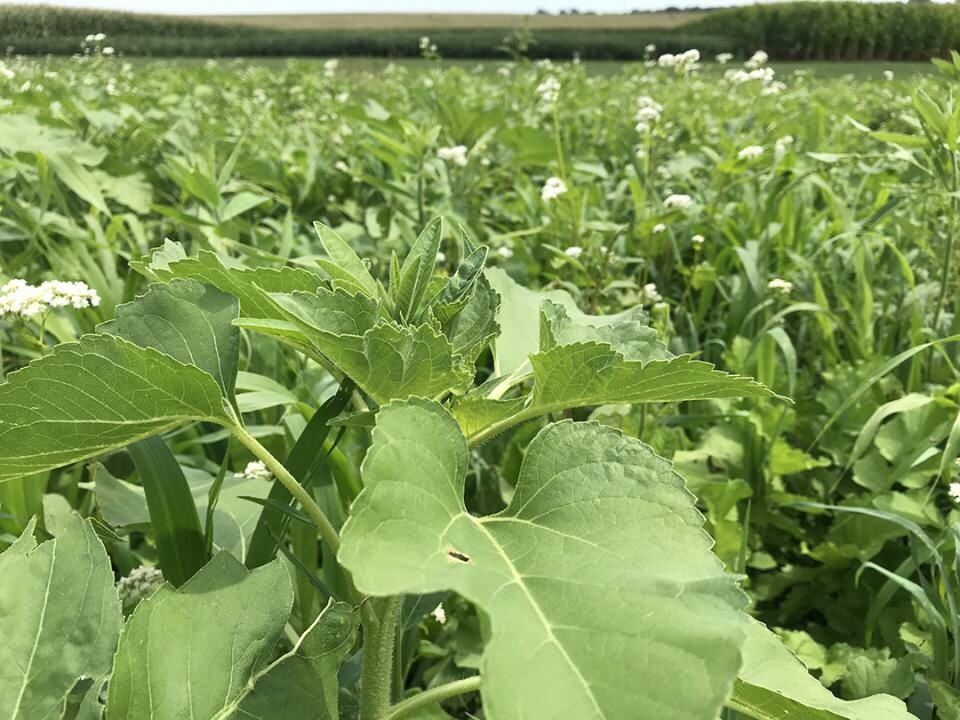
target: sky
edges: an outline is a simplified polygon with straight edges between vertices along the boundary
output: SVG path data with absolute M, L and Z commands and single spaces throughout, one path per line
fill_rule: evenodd
M 680 7 L 695 6 L 724 6 L 744 4 L 744 0 L 487 0 L 483 2 L 452 2 L 448 0 L 350 0 L 346 3 L 342 0 L 56 0 L 52 2 L 43 0 L 26 0 L 32 4 L 40 4 L 172 14 L 250 14 L 374 12 L 393 12 L 533 13 L 542 8 L 552 12 L 575 7 L 580 10 L 610 13 L 628 12 L 632 10 L 658 10 L 670 6 Z M 0 0 L 0 4 L 22 4 L 25 0 Z

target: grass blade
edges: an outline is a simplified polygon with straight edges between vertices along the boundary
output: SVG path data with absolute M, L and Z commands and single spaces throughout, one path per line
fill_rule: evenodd
M 137 468 L 146 499 L 159 558 L 159 564 L 165 578 L 175 586 L 180 586 L 202 567 L 208 560 L 204 536 L 195 503 L 182 469 L 163 439 L 158 436 L 152 436 L 128 446 L 128 450 Z

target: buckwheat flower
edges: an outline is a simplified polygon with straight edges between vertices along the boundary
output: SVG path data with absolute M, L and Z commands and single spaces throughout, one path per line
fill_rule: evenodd
M 645 46 L 644 50 L 646 54 L 653 54 L 656 50 L 656 45 L 652 43 L 650 43 Z
M 658 234 L 662 233 L 666 231 L 666 225 L 663 223 L 658 223 L 653 226 L 652 231 L 653 234 Z
M 756 69 L 766 64 L 769 59 L 768 54 L 762 50 L 757 50 L 743 65 L 749 69 Z
M 563 180 L 557 177 L 549 177 L 546 181 L 541 190 L 541 197 L 544 202 L 549 202 L 566 193 L 569 190 Z
M 779 81 L 772 81 L 761 89 L 761 95 L 766 96 L 776 95 L 782 93 L 786 88 L 786 84 Z
M 98 32 L 100 33 L 96 33 L 93 37 L 94 42 L 101 42 L 106 39 L 106 34 L 102 32 Z
M 643 288 L 643 294 L 645 301 L 654 304 L 658 303 L 662 301 L 662 297 L 657 288 L 656 283 L 647 283 Z
M 645 159 L 647 154 L 645 147 L 641 145 L 637 145 L 635 149 L 635 155 L 636 159 L 641 161 Z
M 543 103 L 549 105 L 556 103 L 559 98 L 561 86 L 560 82 L 554 76 L 550 76 L 538 85 L 535 91 Z
M 335 73 L 337 69 L 339 64 L 339 60 L 335 58 L 325 61 L 323 66 L 325 77 L 332 77 Z
M 662 313 L 666 312 L 669 308 L 668 303 L 662 301 L 654 303 L 652 310 L 657 313 Z
M 146 599 L 162 585 L 164 581 L 163 575 L 159 569 L 147 566 L 141 566 L 134 569 L 126 576 L 122 578 L 115 584 L 123 610 L 127 613 L 131 612 L 141 600 Z
M 650 105 L 652 106 L 644 106 L 639 108 L 635 116 L 636 121 L 644 123 L 655 122 L 661 118 L 661 111 L 657 107 Z
M 794 284 L 781 278 L 773 278 L 768 283 L 768 287 L 769 289 L 784 295 L 789 294 L 794 288 Z
M 759 158 L 764 152 L 763 147 L 754 145 L 745 147 L 738 152 L 738 159 L 750 161 Z
M 775 141 L 775 148 L 781 152 L 794 143 L 794 138 L 790 135 L 786 135 L 779 138 Z
M 705 237 L 700 234 L 696 234 L 691 237 L 692 244 L 696 247 L 699 247 L 703 245 L 705 241 Z
M 463 145 L 438 148 L 437 155 L 441 160 L 450 161 L 454 164 L 462 167 L 467 165 L 467 147 Z
M 422 36 L 419 42 L 419 46 L 421 50 L 426 50 L 430 47 L 431 43 L 429 36 Z
M 892 81 L 894 78 L 894 72 L 890 70 L 887 70 L 883 71 L 883 77 L 888 81 Z
M 114 55 L 115 51 L 114 47 L 109 46 L 105 47 L 101 50 L 101 54 L 105 56 L 110 56 Z
M 720 53 L 715 56 L 716 61 L 720 64 L 726 64 L 733 59 L 733 54 L 725 52 L 726 53 Z
M 84 39 L 84 43 L 91 43 L 95 41 L 95 35 L 93 34 L 87 34 Z
M 442 625 L 446 623 L 447 617 L 444 608 L 441 602 L 431 613 L 433 617 L 438 623 Z
M 334 168 L 342 172 L 346 173 L 350 173 L 349 167 L 345 161 L 339 160 L 334 164 Z
M 954 482 L 949 484 L 948 491 L 949 495 L 955 502 L 960 503 L 960 482 Z
M 642 135 L 646 135 L 650 131 L 650 127 L 648 123 L 644 122 L 637 122 L 634 129 L 638 134 Z
M 436 255 L 436 262 L 438 263 L 442 263 L 446 262 L 446 255 L 442 251 L 438 251 Z
M 683 194 L 671 194 L 663 201 L 664 208 L 668 210 L 684 210 L 688 208 L 692 205 L 692 199 L 689 195 Z
M 514 251 L 509 247 L 504 246 L 497 249 L 497 255 L 504 259 L 509 259 L 513 257 Z
M 246 466 L 243 472 L 241 473 L 244 478 L 250 480 L 269 480 L 273 477 L 271 472 L 262 461 L 251 461 Z
M 571 246 L 564 251 L 566 255 L 574 259 L 581 257 L 583 253 L 583 248 L 579 246 Z

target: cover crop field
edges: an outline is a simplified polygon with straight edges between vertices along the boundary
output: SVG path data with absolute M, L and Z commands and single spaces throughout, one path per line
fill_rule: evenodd
M 581 63 L 490 62 L 481 67 L 384 65 L 370 72 L 332 61 L 266 66 L 237 61 L 128 63 L 100 36 L 77 59 L 4 59 L 0 79 L 0 717 L 16 719 L 613 720 L 931 720 L 960 719 L 960 529 L 957 247 L 960 194 L 960 56 L 922 74 L 860 67 L 856 77 L 772 71 L 764 55 L 700 67 L 695 50 L 594 75 Z

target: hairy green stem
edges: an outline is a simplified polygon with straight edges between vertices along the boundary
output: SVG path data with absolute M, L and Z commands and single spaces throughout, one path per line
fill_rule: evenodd
M 393 670 L 395 643 L 402 602 L 402 595 L 382 598 L 368 598 L 362 607 L 363 651 L 360 686 L 360 720 L 386 720 L 393 700 Z
M 449 698 L 475 691 L 479 689 L 481 679 L 479 675 L 448 683 L 426 690 L 399 703 L 392 708 L 386 720 L 402 720 L 418 710 L 425 708 Z
M 237 425 L 232 428 L 233 433 L 256 457 L 262 461 L 278 480 L 291 494 L 298 502 L 316 526 L 322 539 L 330 548 L 334 554 L 339 550 L 340 544 L 339 535 L 323 511 L 317 504 L 312 497 L 300 484 L 280 461 L 274 456 L 242 426 Z

